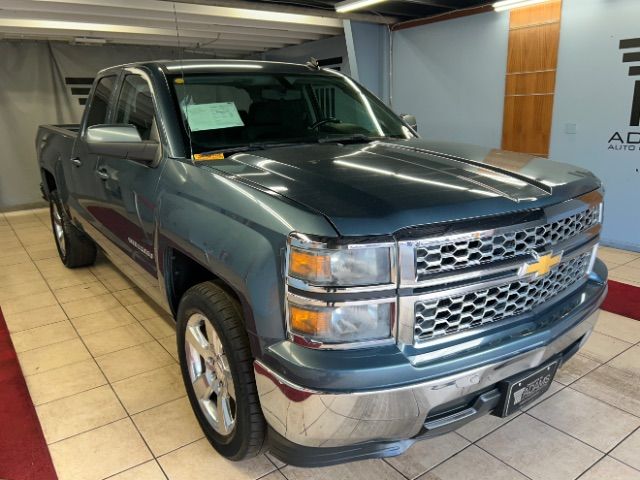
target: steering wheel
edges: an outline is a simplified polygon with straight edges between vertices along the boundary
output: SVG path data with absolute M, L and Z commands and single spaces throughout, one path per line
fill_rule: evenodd
M 311 125 L 308 128 L 312 130 L 318 128 L 323 125 L 331 123 L 340 123 L 342 122 L 338 119 L 334 117 L 328 117 L 323 119 L 322 119 L 315 122 Z

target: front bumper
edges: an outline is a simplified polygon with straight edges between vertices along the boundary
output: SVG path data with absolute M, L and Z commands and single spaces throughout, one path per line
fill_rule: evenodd
M 563 363 L 585 343 L 597 320 L 599 307 L 606 293 L 606 272 L 602 277 L 588 282 L 585 287 L 571 296 L 580 300 L 579 305 L 542 330 L 511 342 L 510 355 L 498 355 L 490 362 L 479 364 L 469 357 L 469 369 L 453 374 L 424 379 L 420 382 L 394 388 L 344 391 L 325 391 L 315 388 L 306 388 L 291 382 L 260 361 L 255 361 L 255 375 L 263 413 L 270 427 L 270 447 L 273 453 L 284 461 L 299 465 L 324 465 L 351 460 L 400 454 L 417 439 L 448 432 L 494 409 L 500 399 L 496 389 L 498 382 L 536 367 L 554 356 L 561 356 Z M 557 315 L 566 299 L 553 308 L 546 315 Z

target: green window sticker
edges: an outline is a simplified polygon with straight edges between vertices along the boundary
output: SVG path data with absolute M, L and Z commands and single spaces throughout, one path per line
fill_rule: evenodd
M 232 102 L 223 102 L 221 103 L 191 104 L 186 106 L 186 117 L 191 131 L 196 131 L 220 129 L 245 126 L 234 103 Z

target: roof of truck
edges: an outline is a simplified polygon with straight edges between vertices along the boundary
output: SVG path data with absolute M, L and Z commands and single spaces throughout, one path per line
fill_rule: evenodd
M 109 70 L 128 67 L 143 67 L 160 68 L 167 74 L 182 72 L 199 73 L 226 72 L 240 72 L 259 71 L 267 73 L 307 73 L 317 71 L 315 68 L 302 64 L 268 61 L 242 60 L 204 59 L 191 59 L 187 60 L 159 60 L 138 62 L 115 66 L 109 68 L 104 70 Z

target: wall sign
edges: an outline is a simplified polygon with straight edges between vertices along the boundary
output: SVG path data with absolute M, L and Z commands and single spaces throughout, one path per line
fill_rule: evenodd
M 631 96 L 629 130 L 623 131 L 617 131 L 612 134 L 607 145 L 609 150 L 626 151 L 640 151 L 640 128 L 633 127 L 640 127 L 640 38 L 631 38 L 620 40 L 619 49 L 623 51 L 622 60 L 624 64 L 630 64 L 628 72 L 628 76 L 637 78 L 633 83 Z

